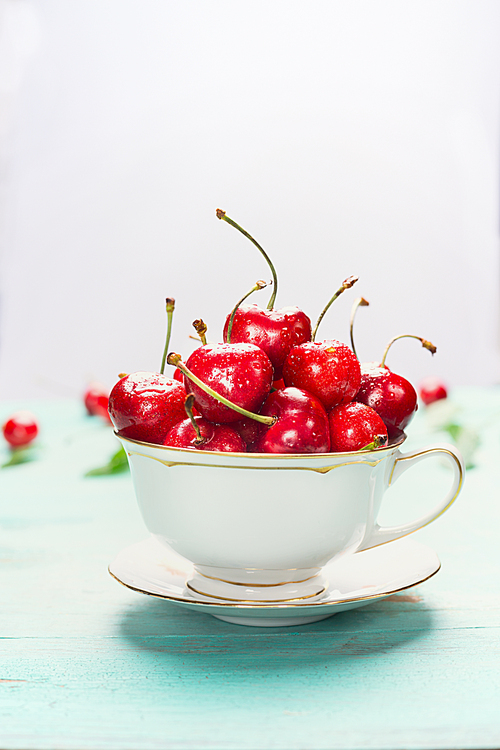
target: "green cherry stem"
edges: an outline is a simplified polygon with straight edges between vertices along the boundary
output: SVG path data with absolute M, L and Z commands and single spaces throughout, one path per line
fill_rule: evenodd
M 358 307 L 363 306 L 369 306 L 369 302 L 362 297 L 356 299 L 351 310 L 350 321 L 350 335 L 351 347 L 354 354 L 357 358 L 357 355 L 354 343 L 353 330 L 355 316 L 357 311 Z
M 272 274 L 273 282 L 273 291 L 267 306 L 268 311 L 274 308 L 277 293 L 278 283 L 276 271 L 274 265 L 265 251 L 257 241 L 245 230 L 234 221 L 228 217 L 224 211 L 220 209 L 216 209 L 216 215 L 218 219 L 223 220 L 235 228 L 252 242 L 259 250 L 267 262 Z
M 195 442 L 197 445 L 201 445 L 207 441 L 202 435 L 199 426 L 196 421 L 193 412 L 195 397 L 193 393 L 189 393 L 185 398 L 184 405 L 186 413 L 197 436 Z
M 167 326 L 166 342 L 165 343 L 162 360 L 160 371 L 161 374 L 164 374 L 165 366 L 166 359 L 171 336 L 172 321 L 175 304 L 175 298 L 166 298 Z
M 430 351 L 433 356 L 436 353 L 437 349 L 431 342 L 420 337 L 414 335 L 406 334 L 402 334 L 393 338 L 388 344 L 384 352 L 380 365 L 380 367 L 384 367 L 386 358 L 389 350 L 394 342 L 399 339 L 407 337 L 419 340 L 424 348 Z
M 180 355 L 175 353 L 170 353 L 167 358 L 167 363 L 175 366 L 190 380 L 201 388 L 205 392 L 221 403 L 236 411 L 246 417 L 270 426 L 276 422 L 275 418 L 253 413 L 233 403 L 223 396 L 215 391 L 209 386 L 202 381 L 187 368 Z
M 199 336 L 199 340 L 200 340 L 203 346 L 207 344 L 206 334 L 207 330 L 207 326 L 202 319 L 196 319 L 192 324 Z
M 235 315 L 237 310 L 244 301 L 246 299 L 254 292 L 264 288 L 269 285 L 265 281 L 259 280 L 237 303 L 233 309 L 231 313 L 228 325 L 227 338 L 227 343 L 230 343 L 233 324 Z
M 335 293 L 323 310 L 320 315 L 317 322 L 313 332 L 311 340 L 314 342 L 320 324 L 324 316 L 332 304 L 346 289 L 350 288 L 358 281 L 358 277 L 351 276 L 346 279 L 341 286 Z

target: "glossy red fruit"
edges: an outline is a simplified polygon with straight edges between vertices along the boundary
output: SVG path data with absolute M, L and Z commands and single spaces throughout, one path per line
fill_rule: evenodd
M 17 448 L 27 446 L 37 437 L 38 431 L 38 425 L 35 417 L 30 411 L 20 411 L 11 415 L 4 424 L 2 428 L 3 434 L 5 438 L 12 448 Z
M 241 305 L 235 312 L 231 333 L 231 344 L 240 342 L 254 344 L 263 349 L 271 361 L 275 371 L 274 379 L 279 380 L 282 376 L 282 369 L 285 361 L 292 347 L 311 340 L 311 322 L 308 316 L 297 307 L 287 307 L 276 310 L 263 309 L 254 305 Z M 224 327 L 223 338 L 226 343 L 230 315 L 228 315 Z
M 84 404 L 89 415 L 98 416 L 109 422 L 111 422 L 108 411 L 108 394 L 100 384 L 91 384 L 85 392 L 84 395 Z
M 234 404 L 252 412 L 258 412 L 271 389 L 274 375 L 272 364 L 263 350 L 252 344 L 236 343 L 201 346 L 192 353 L 186 363 L 191 372 L 216 392 L 229 400 Z M 212 396 L 206 393 L 192 381 L 185 377 L 185 387 L 187 392 L 192 392 L 195 396 L 195 402 L 200 414 L 210 421 L 217 423 L 231 423 L 241 419 L 241 415 L 229 407 L 220 403 Z
M 387 444 L 388 440 L 387 428 L 379 415 L 370 407 L 357 401 L 337 406 L 329 414 L 331 452 L 359 451 L 370 445 L 374 447 L 381 447 Z
M 304 389 L 319 398 L 323 405 L 328 410 L 339 404 L 351 402 L 359 388 L 361 380 L 360 365 L 352 351 L 347 345 L 335 340 L 326 340 L 321 342 L 308 342 L 292 348 L 283 368 L 283 378 L 287 386 Z
M 251 448 L 252 452 L 267 453 L 321 453 L 328 452 L 330 448 L 329 426 L 327 413 L 318 398 L 303 390 L 294 387 L 276 391 L 269 395 L 260 413 L 266 416 L 276 417 L 276 422 L 269 427 L 260 426 L 260 435 Z
M 109 413 L 115 428 L 122 436 L 150 443 L 162 444 L 168 432 L 173 425 L 185 418 L 184 402 L 186 395 L 184 388 L 180 383 L 159 373 L 139 371 L 125 376 L 116 383 L 109 396 Z
M 184 388 L 184 376 L 182 372 L 177 368 L 175 368 L 172 378 L 176 381 L 180 382 L 183 386 Z M 193 413 L 195 416 L 199 416 L 199 413 L 197 409 L 193 407 Z
M 362 365 L 361 384 L 355 400 L 369 406 L 377 412 L 387 427 L 389 439 L 399 437 L 413 417 L 418 407 L 417 394 L 410 382 L 401 376 L 390 371 L 386 366 L 382 367 L 375 363 L 367 363 Z
M 247 446 L 254 444 L 261 432 L 262 424 L 251 418 L 244 418 L 244 417 L 236 422 L 230 424 L 241 436 Z
M 232 426 L 214 424 L 200 416 L 194 417 L 204 442 L 199 443 L 197 435 L 189 417 L 170 428 L 163 445 L 175 447 L 195 449 L 205 451 L 230 452 L 246 452 L 246 444 L 241 436 Z
M 444 383 L 436 377 L 430 377 L 423 380 L 418 387 L 420 397 L 424 404 L 428 405 L 436 401 L 447 398 L 447 389 Z

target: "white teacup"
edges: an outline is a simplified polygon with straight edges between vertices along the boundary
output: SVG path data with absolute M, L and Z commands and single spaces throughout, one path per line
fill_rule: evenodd
M 238 603 L 273 604 L 317 599 L 328 585 L 321 577 L 322 566 L 339 555 L 350 554 L 398 539 L 432 522 L 451 505 L 460 492 L 464 473 L 462 457 L 450 444 L 432 445 L 414 453 L 401 453 L 398 445 L 361 452 L 297 455 L 217 453 L 152 445 L 118 436 L 128 456 L 138 503 L 147 528 L 161 542 L 194 563 L 194 574 L 185 585 L 198 596 Z M 437 454 L 448 460 L 453 470 L 452 488 L 432 511 L 412 522 L 397 526 L 381 527 L 376 523 L 384 492 L 400 475 L 414 464 Z

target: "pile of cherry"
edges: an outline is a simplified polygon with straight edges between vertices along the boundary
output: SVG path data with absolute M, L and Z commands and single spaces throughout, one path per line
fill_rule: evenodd
M 399 439 L 417 409 L 417 393 L 408 380 L 390 370 L 384 363 L 388 349 L 399 336 L 392 339 L 379 363 L 360 364 L 356 356 L 352 333 L 354 315 L 358 306 L 369 304 L 361 297 L 355 302 L 351 316 L 351 347 L 335 339 L 316 340 L 319 324 L 334 300 L 358 280 L 352 277 L 343 282 L 321 314 L 314 329 L 308 316 L 296 306 L 274 310 L 277 288 L 277 276 L 273 265 L 262 247 L 219 208 L 216 215 L 249 238 L 267 260 L 273 276 L 271 297 L 266 309 L 244 302 L 248 295 L 268 285 L 260 281 L 240 300 L 226 319 L 222 343 L 207 344 L 205 324 L 200 319 L 193 323 L 201 343 L 184 363 L 180 355 L 168 352 L 174 305 L 174 299 L 167 298 L 167 337 L 160 373 L 140 372 L 123 375 L 113 388 L 109 397 L 109 414 L 116 430 L 121 436 L 149 443 L 209 451 L 273 453 L 318 453 L 378 449 Z M 432 343 L 412 335 L 434 354 L 436 350 Z M 170 379 L 164 373 L 166 363 L 176 368 Z

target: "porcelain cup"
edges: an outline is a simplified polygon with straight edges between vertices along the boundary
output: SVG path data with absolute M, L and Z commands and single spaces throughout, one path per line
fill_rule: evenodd
M 128 456 L 138 504 L 147 528 L 159 541 L 192 562 L 194 573 L 185 585 L 199 597 L 245 603 L 274 604 L 319 598 L 327 585 L 322 576 L 322 567 L 338 556 L 359 552 L 400 538 L 432 522 L 452 504 L 461 489 L 464 472 L 461 456 L 453 446 L 445 444 L 432 445 L 413 453 L 401 453 L 399 444 L 370 451 L 299 455 L 283 455 L 207 452 L 148 444 L 118 436 Z M 449 491 L 431 511 L 414 521 L 397 526 L 381 527 L 377 521 L 385 490 L 413 465 L 439 455 L 449 463 L 453 474 Z

